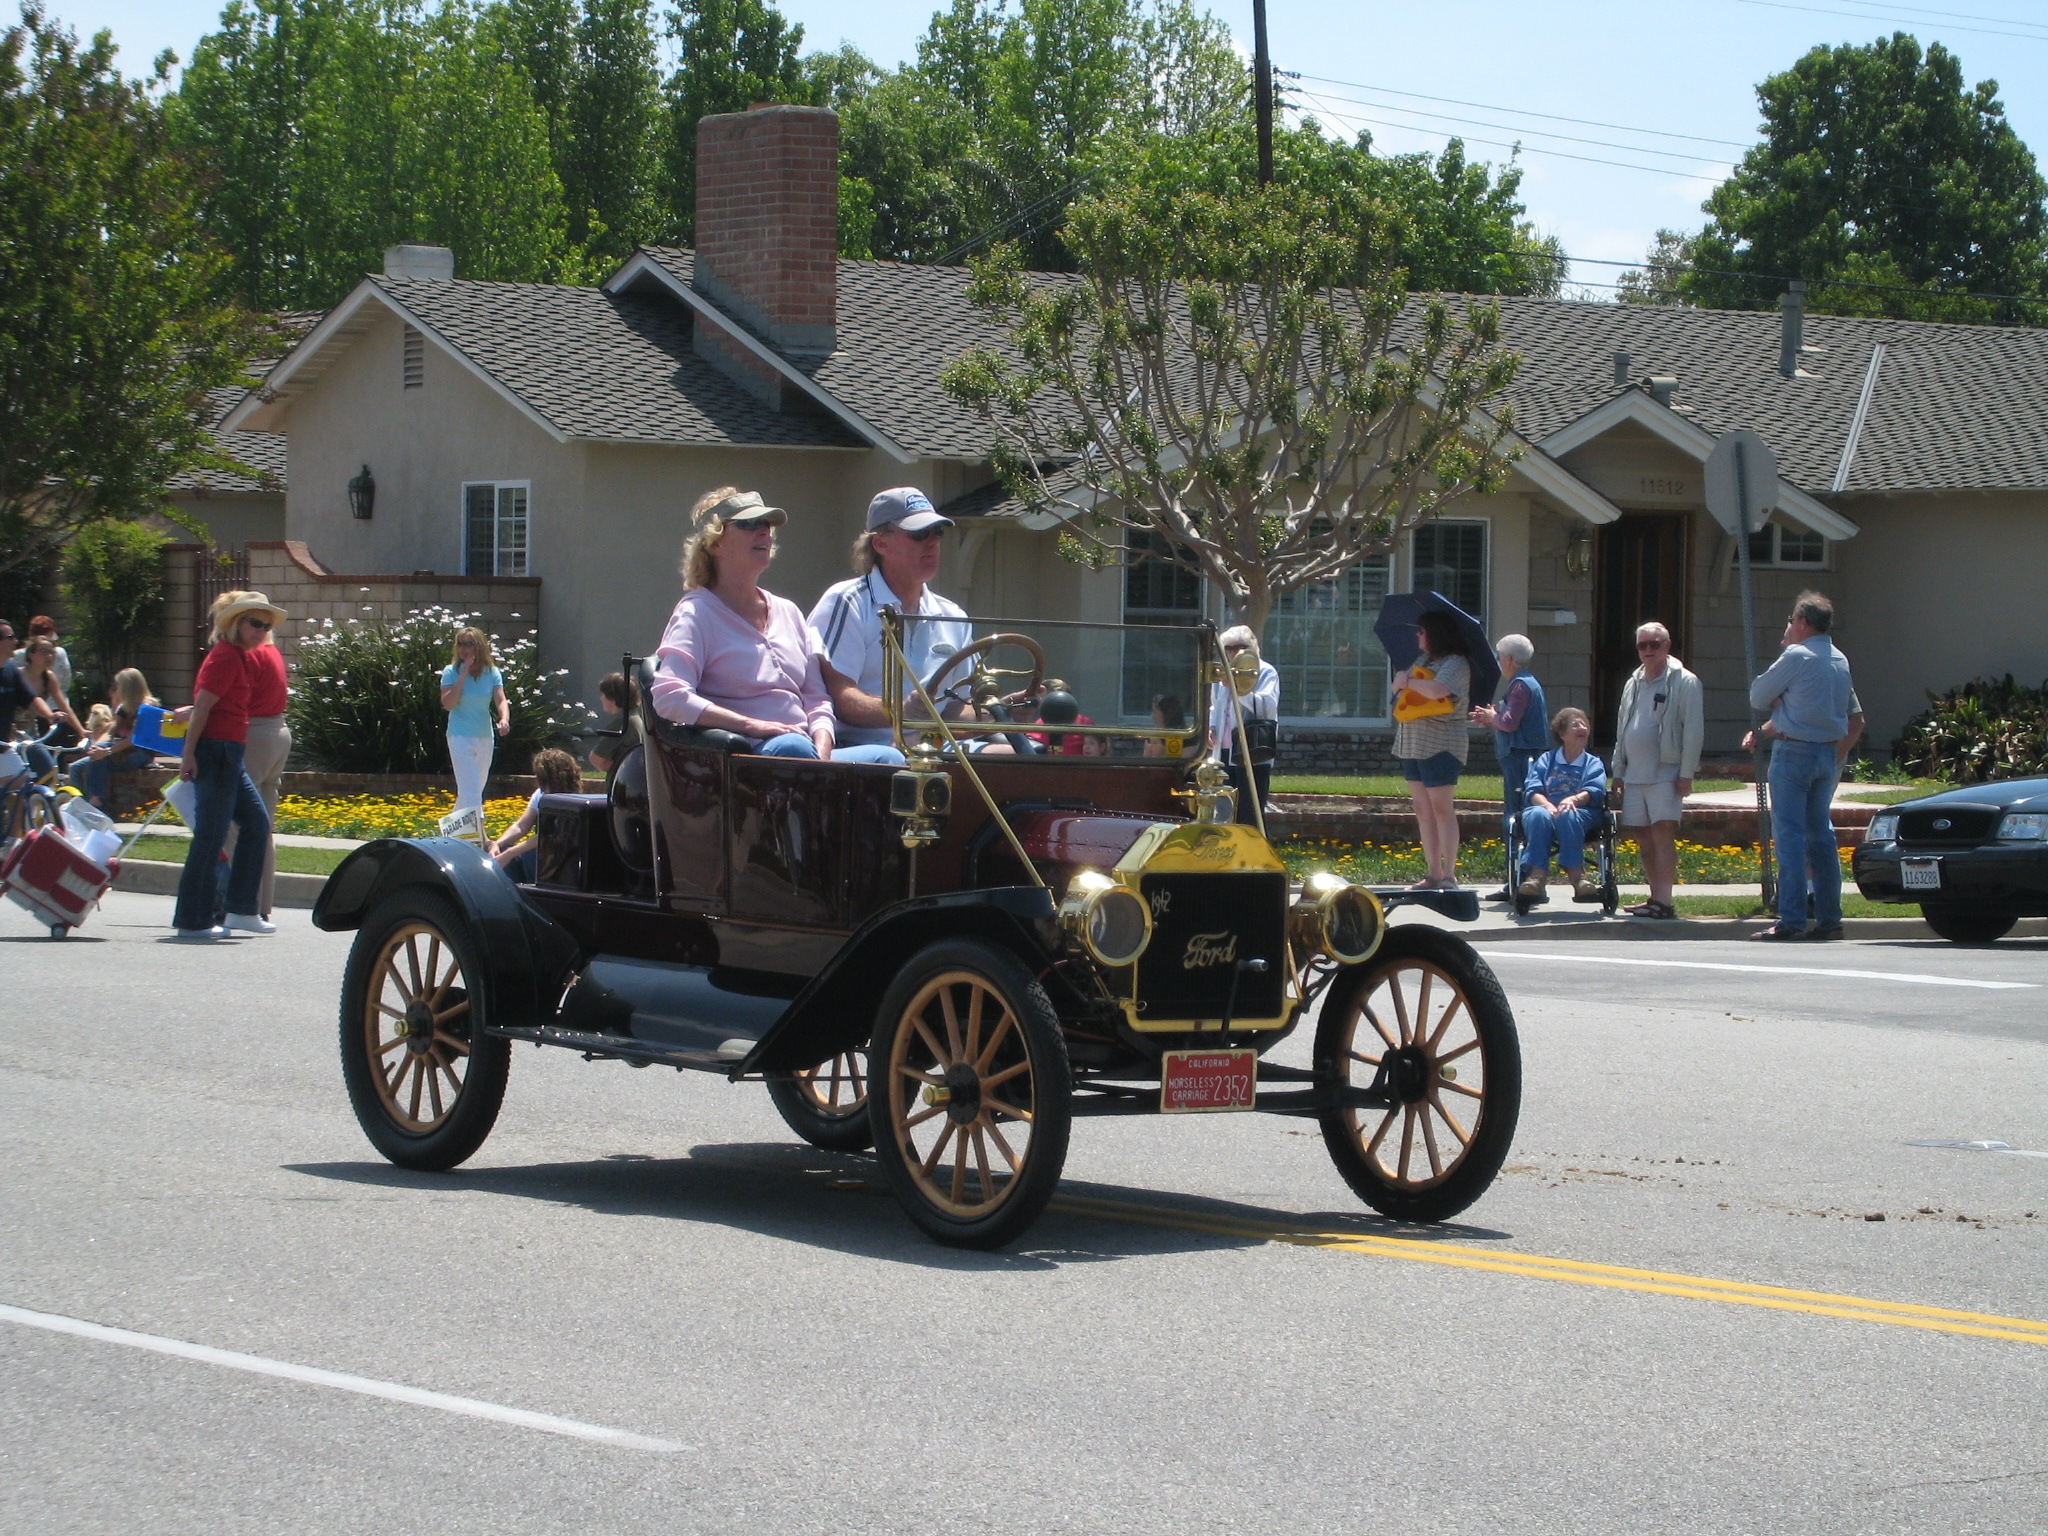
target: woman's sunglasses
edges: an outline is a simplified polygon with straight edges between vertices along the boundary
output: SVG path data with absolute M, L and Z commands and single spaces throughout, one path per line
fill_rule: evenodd
M 263 631 L 270 631 L 273 627 L 272 621 L 251 617 L 245 617 L 243 622 L 247 625 Z

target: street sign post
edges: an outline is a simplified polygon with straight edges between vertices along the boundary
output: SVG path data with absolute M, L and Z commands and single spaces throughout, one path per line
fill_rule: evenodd
M 1704 498 L 1708 510 L 1723 529 L 1735 536 L 1739 569 L 1742 631 L 1746 676 L 1752 680 L 1758 675 L 1750 546 L 1751 534 L 1779 498 L 1779 480 L 1775 457 L 1761 436 L 1749 429 L 1738 429 L 1721 436 L 1704 467 Z M 1776 885 L 1773 868 L 1771 823 L 1760 716 L 1752 709 L 1752 766 L 1758 810 L 1761 901 L 1766 908 L 1776 912 Z

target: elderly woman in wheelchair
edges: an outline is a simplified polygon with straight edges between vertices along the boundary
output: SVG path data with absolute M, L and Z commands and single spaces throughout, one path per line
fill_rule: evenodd
M 1588 835 L 1597 831 L 1605 814 L 1606 770 L 1600 759 L 1589 751 L 1590 723 L 1584 711 L 1568 706 L 1551 717 L 1552 736 L 1560 744 L 1533 760 L 1524 782 L 1524 807 L 1521 814 L 1522 845 L 1517 896 L 1529 904 L 1543 900 L 1553 850 L 1576 899 L 1600 900 L 1599 884 L 1586 878 L 1585 848 Z

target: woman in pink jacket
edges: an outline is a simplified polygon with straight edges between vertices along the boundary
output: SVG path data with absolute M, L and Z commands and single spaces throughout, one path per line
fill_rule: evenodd
M 767 755 L 852 761 L 896 761 L 892 748 L 855 748 L 834 751 L 833 706 L 824 686 L 817 651 L 802 609 L 758 584 L 775 555 L 775 530 L 787 522 L 785 510 L 766 505 L 758 493 L 723 487 L 705 494 L 692 510 L 693 531 L 684 548 L 682 569 L 685 591 L 672 614 L 658 651 L 650 699 L 657 714 L 675 722 L 727 730 L 749 739 L 754 751 Z

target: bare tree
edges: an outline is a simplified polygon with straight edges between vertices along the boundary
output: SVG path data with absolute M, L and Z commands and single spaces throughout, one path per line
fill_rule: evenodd
M 1081 266 L 1073 277 L 1026 273 L 1010 248 L 977 265 L 969 300 L 1008 330 L 1008 346 L 979 348 L 946 371 L 945 387 L 992 426 L 997 468 L 1014 493 L 1033 507 L 1063 515 L 1062 553 L 1098 565 L 1124 559 L 1130 531 L 1153 534 L 1221 590 L 1233 615 L 1260 633 L 1281 595 L 1334 579 L 1359 561 L 1384 552 L 1460 495 L 1497 489 L 1516 453 L 1509 410 L 1499 400 L 1520 359 L 1500 346 L 1498 308 L 1482 302 L 1405 294 L 1396 218 L 1381 204 L 1272 186 L 1232 194 L 1121 192 L 1075 205 L 1065 235 Z

